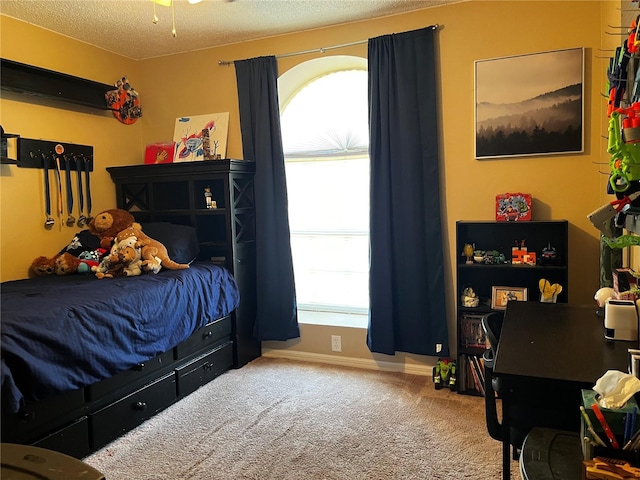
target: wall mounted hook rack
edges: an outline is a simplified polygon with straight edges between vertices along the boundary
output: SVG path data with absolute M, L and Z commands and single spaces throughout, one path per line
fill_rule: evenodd
M 18 138 L 18 154 L 17 163 L 18 167 L 27 168 L 44 168 L 44 162 L 47 162 L 47 168 L 56 169 L 64 169 L 66 160 L 71 160 L 71 169 L 76 171 L 80 168 L 85 170 L 88 162 L 88 171 L 93 171 L 93 147 L 89 146 L 60 142 L 22 138 Z

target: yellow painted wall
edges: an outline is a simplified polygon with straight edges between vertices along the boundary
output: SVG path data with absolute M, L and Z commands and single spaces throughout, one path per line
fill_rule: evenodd
M 92 176 L 93 213 L 115 206 L 115 194 L 113 184 L 105 169 L 107 165 L 134 163 L 138 161 L 141 138 L 141 122 L 128 126 L 117 121 L 110 112 L 77 107 L 58 102 L 42 102 L 28 97 L 2 92 L 0 103 L 0 122 L 6 132 L 19 134 L 23 137 L 94 146 L 94 168 Z M 82 229 L 62 225 L 67 216 L 66 207 L 62 219 L 53 214 L 57 222 L 51 231 L 45 230 L 44 185 L 43 169 L 19 168 L 14 165 L 0 165 L 0 279 L 4 281 L 25 278 L 32 260 L 39 255 L 52 256 L 69 243 L 75 233 Z M 128 59 L 4 16 L 0 16 L 0 55 L 4 58 L 112 85 L 122 75 L 128 75 L 134 85 L 140 65 Z
M 98 209 L 113 207 L 113 185 L 101 166 L 141 163 L 145 144 L 172 140 L 175 117 L 229 111 L 230 117 L 227 157 L 242 158 L 234 67 L 221 67 L 216 62 L 314 49 L 440 24 L 436 39 L 439 64 L 443 217 L 445 242 L 448 317 L 451 348 L 455 346 L 455 247 L 455 220 L 493 219 L 495 194 L 519 191 L 533 194 L 534 219 L 567 219 L 570 223 L 570 302 L 589 303 L 598 285 L 598 232 L 588 221 L 585 215 L 610 199 L 605 193 L 606 156 L 601 135 L 606 134 L 603 96 L 606 61 L 596 58 L 607 41 L 602 30 L 617 14 L 618 1 L 471 1 L 342 26 L 297 33 L 134 63 L 62 37 L 2 18 L 2 56 L 108 83 L 125 72 L 141 95 L 144 117 L 133 127 L 121 126 L 113 119 L 2 100 L 2 123 L 7 131 L 18 131 L 25 136 L 39 136 L 95 145 L 100 164 L 94 179 Z M 474 160 L 474 60 L 576 47 L 585 47 L 585 150 L 584 154 L 481 161 Z M 18 172 L 16 167 L 2 167 L 2 279 L 18 278 L 35 254 L 53 254 L 68 239 L 67 231 L 50 234 L 41 229 L 42 206 L 32 198 L 39 193 L 38 172 Z M 343 356 L 429 367 L 434 359 L 417 355 L 373 356 L 366 347 L 364 330 L 304 325 L 301 339 L 284 342 L 264 342 L 267 350 L 330 356 L 330 334 L 343 335 Z M 280 73 L 322 53 L 283 58 L 279 62 Z M 6 39 L 13 35 L 39 39 L 39 45 L 6 47 Z M 366 57 L 365 44 L 324 53 Z M 29 254 L 14 254 L 25 229 L 28 224 Z M 42 45 L 51 45 L 51 53 L 42 54 Z M 53 117 L 64 118 L 64 123 L 51 124 Z M 15 210 L 16 197 L 22 210 Z M 45 116 L 33 123 L 32 117 Z

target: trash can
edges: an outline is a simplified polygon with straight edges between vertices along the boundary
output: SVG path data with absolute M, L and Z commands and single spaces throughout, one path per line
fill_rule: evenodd
M 547 428 L 534 427 L 525 438 L 520 455 L 520 469 L 523 480 L 582 480 L 582 454 L 580 438 L 577 432 L 571 432 Z
M 38 447 L 6 443 L 1 443 L 0 448 L 0 479 L 5 480 L 72 480 L 76 479 L 89 480 L 105 480 L 105 476 L 95 469 L 80 460 L 58 452 Z

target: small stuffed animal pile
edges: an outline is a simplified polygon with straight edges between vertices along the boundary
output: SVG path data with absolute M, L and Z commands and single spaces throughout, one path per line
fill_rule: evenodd
M 142 228 L 128 211 L 118 209 L 110 209 L 102 212 L 95 216 L 88 225 L 88 229 L 78 233 L 69 245 L 52 258 L 41 256 L 32 261 L 31 270 L 37 276 L 52 275 L 66 275 L 74 273 L 94 273 L 99 278 L 109 278 L 140 275 L 145 272 L 150 273 L 158 273 L 162 267 L 169 269 L 182 269 L 189 268 L 189 264 L 180 264 L 170 259 L 166 247 L 160 242 L 151 238 L 142 232 Z
M 136 246 L 137 239 L 134 237 L 127 237 L 120 240 L 116 238 L 110 252 L 93 271 L 98 278 L 111 278 L 125 276 L 136 276 L 142 273 L 142 264 L 141 249 Z
M 118 233 L 112 246 L 110 255 L 104 258 L 98 267 L 94 269 L 98 278 L 139 275 L 144 272 L 157 274 L 163 266 L 168 269 L 182 269 L 189 268 L 189 264 L 180 264 L 170 259 L 166 248 L 163 244 L 143 233 L 138 224 L 134 224 Z
M 83 273 L 90 273 L 91 267 L 97 265 L 104 254 L 106 250 L 100 247 L 100 239 L 88 230 L 82 230 L 75 235 L 69 244 L 53 257 L 39 256 L 32 262 L 31 271 L 37 276 L 41 276 L 54 274 L 59 275 L 68 275 L 76 272 Z
M 120 231 L 137 224 L 133 216 L 127 211 L 118 209 L 104 210 L 94 217 L 88 225 L 88 229 L 78 232 L 69 244 L 53 257 L 39 256 L 32 262 L 30 270 L 35 276 L 41 276 L 54 274 L 59 275 L 67 275 L 75 273 L 91 273 L 92 269 L 97 267 L 104 256 L 111 248 L 112 241 Z

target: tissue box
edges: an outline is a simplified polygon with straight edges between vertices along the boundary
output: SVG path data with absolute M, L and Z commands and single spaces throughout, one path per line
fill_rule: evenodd
M 599 406 L 606 420 L 617 439 L 621 443 L 624 436 L 624 423 L 626 414 L 632 412 L 634 407 L 638 408 L 635 398 L 631 397 L 627 402 L 623 408 L 617 409 L 609 409 Z M 595 432 L 605 434 L 591 407 L 596 401 L 595 397 L 597 393 L 593 390 L 582 390 L 582 403 L 593 425 Z M 640 429 L 640 421 L 636 427 Z M 603 440 L 607 437 L 603 436 Z
M 628 461 L 632 465 L 637 467 L 640 463 L 640 451 L 636 450 L 622 450 L 624 438 L 625 422 L 626 414 L 632 412 L 634 407 L 637 407 L 637 402 L 633 396 L 622 409 L 609 409 L 600 407 L 604 417 L 620 445 L 621 449 L 615 449 L 611 447 L 593 446 L 586 442 L 582 441 L 583 456 L 586 461 L 597 456 L 619 459 Z M 595 400 L 596 392 L 592 390 L 582 390 L 582 403 L 595 431 L 608 446 L 609 444 L 607 438 L 601 425 L 594 413 L 591 407 Z M 590 436 L 586 431 L 586 427 L 582 420 L 580 435 L 582 439 L 586 436 Z M 640 421 L 636 427 L 636 432 L 640 427 Z

